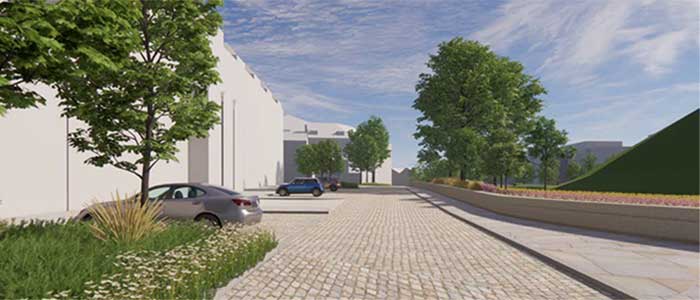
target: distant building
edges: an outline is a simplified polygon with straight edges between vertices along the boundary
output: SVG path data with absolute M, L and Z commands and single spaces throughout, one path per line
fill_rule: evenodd
M 410 185 L 410 182 L 412 170 L 411 168 L 393 168 L 392 171 L 392 184 L 395 185 L 402 186 L 406 186 Z
M 295 159 L 296 155 L 296 150 L 300 147 L 307 144 L 315 144 L 325 140 L 335 140 L 343 149 L 349 142 L 348 131 L 355 129 L 351 126 L 335 123 L 309 122 L 300 118 L 285 113 L 284 120 L 284 180 L 288 182 L 295 177 L 303 176 L 307 175 L 299 173 Z M 391 166 L 392 162 L 390 156 L 375 173 L 375 181 L 379 183 L 392 184 Z M 346 169 L 336 176 L 342 181 L 358 182 L 361 174 L 349 167 L 346 160 Z M 371 174 L 363 173 L 363 182 L 365 182 L 368 174 L 371 182 Z
M 586 141 L 567 145 L 576 149 L 576 154 L 574 159 L 577 163 L 581 164 L 585 157 L 592 153 L 596 158 L 596 164 L 600 164 L 605 162 L 611 157 L 630 148 L 631 147 L 625 147 L 621 141 Z M 559 182 L 564 182 L 574 178 L 568 178 L 566 170 L 567 171 L 569 164 L 569 159 L 562 159 L 560 162 Z

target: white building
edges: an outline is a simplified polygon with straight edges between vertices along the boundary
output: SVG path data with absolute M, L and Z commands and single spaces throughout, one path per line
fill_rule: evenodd
M 284 180 L 289 181 L 295 177 L 306 176 L 298 172 L 295 157 L 296 150 L 303 145 L 310 144 L 315 144 L 324 140 L 335 140 L 343 149 L 349 142 L 348 131 L 355 129 L 350 126 L 337 123 L 332 123 L 310 122 L 288 114 L 284 114 Z M 375 183 L 392 184 L 391 156 L 383 162 L 381 167 L 376 170 L 375 175 Z M 341 181 L 358 182 L 361 174 L 349 167 L 346 160 L 346 170 L 338 175 Z M 371 175 L 366 172 L 362 174 L 363 178 L 364 183 L 368 177 L 371 182 Z
M 178 162 L 158 163 L 151 175 L 151 185 L 169 182 L 206 182 L 240 190 L 274 185 L 282 181 L 283 143 L 283 111 L 281 105 L 272 95 L 268 88 L 224 42 L 221 30 L 212 40 L 212 51 L 219 59 L 217 69 L 223 82 L 210 88 L 209 93 L 210 100 L 222 104 L 222 123 L 211 130 L 208 138 L 179 143 Z M 100 168 L 83 163 L 90 156 L 70 148 L 67 143 L 67 132 L 81 125 L 79 121 L 60 117 L 61 111 L 53 89 L 44 85 L 30 87 L 48 100 L 46 105 L 36 109 L 10 110 L 4 117 L 0 117 L 0 218 L 34 215 L 80 209 L 93 200 L 109 200 L 112 192 L 131 193 L 138 190 L 139 182 L 136 176 L 110 166 Z

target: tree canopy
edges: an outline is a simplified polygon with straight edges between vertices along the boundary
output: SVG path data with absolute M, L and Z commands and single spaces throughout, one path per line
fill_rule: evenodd
M 439 45 L 437 54 L 430 56 L 427 65 L 432 72 L 420 75 L 416 90 L 419 95 L 412 106 L 423 114 L 419 118 L 415 137 L 420 140 L 419 160 L 426 163 L 430 160 L 447 159 L 460 170 L 460 178 L 472 177 L 480 178 L 486 175 L 499 176 L 516 175 L 526 161 L 523 138 L 532 126 L 533 120 L 542 107 L 542 100 L 538 97 L 547 92 L 537 79 L 525 73 L 522 64 L 494 54 L 488 47 L 477 42 L 455 38 Z
M 543 117 L 538 117 L 534 123 L 533 128 L 525 138 L 529 146 L 528 153 L 530 156 L 538 158 L 540 161 L 541 178 L 546 190 L 548 183 L 556 178 L 551 176 L 554 172 L 555 168 L 558 176 L 558 161 L 562 158 L 571 157 L 571 148 L 564 147 L 568 140 L 566 131 L 557 129 L 554 120 Z
M 63 50 L 63 45 L 56 40 L 60 33 L 56 29 L 50 21 L 54 18 L 53 12 L 44 1 L 19 0 L 0 2 L 0 117 L 9 109 L 34 107 L 45 102 L 44 98 L 23 86 L 27 84 L 41 82 L 46 82 L 57 62 L 56 54 Z
M 336 141 L 330 140 L 323 140 L 316 144 L 307 144 L 300 147 L 296 151 L 295 161 L 299 172 L 308 176 L 315 175 L 330 177 L 332 174 L 340 172 L 344 169 L 345 165 L 343 160 L 341 147 Z
M 368 120 L 359 124 L 356 129 L 348 132 L 350 141 L 345 147 L 344 151 L 352 167 L 361 171 L 372 171 L 372 182 L 375 182 L 375 170 L 380 167 L 391 154 L 389 147 L 389 135 L 388 131 L 384 125 L 382 119 L 376 116 L 371 116 Z
M 217 60 L 210 48 L 209 38 L 215 34 L 222 20 L 217 10 L 222 1 L 190 1 L 168 0 L 155 1 L 117 0 L 94 1 L 110 18 L 105 19 L 81 5 L 82 1 L 63 1 L 58 4 L 66 6 L 65 17 L 73 20 L 62 30 L 62 42 L 75 50 L 65 52 L 66 59 L 58 80 L 54 84 L 58 89 L 65 115 L 82 121 L 86 126 L 74 130 L 69 136 L 70 144 L 80 151 L 93 153 L 86 162 L 100 167 L 108 164 L 138 176 L 142 183 L 141 189 L 142 201 L 146 200 L 150 171 L 157 162 L 176 160 L 177 142 L 193 137 L 205 137 L 218 120 L 218 105 L 208 100 L 208 87 L 220 80 L 216 68 Z M 94 35 L 81 31 L 81 23 L 89 24 L 99 20 L 105 23 L 99 29 L 99 36 L 108 37 L 105 42 L 112 47 L 96 48 L 90 46 Z

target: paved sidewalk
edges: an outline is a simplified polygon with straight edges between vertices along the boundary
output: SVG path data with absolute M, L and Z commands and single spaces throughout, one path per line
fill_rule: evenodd
M 505 216 L 481 209 L 460 201 L 427 191 L 415 188 L 410 189 L 416 193 L 447 211 L 525 246 L 580 272 L 639 299 L 699 299 L 700 253 L 696 245 L 657 240 L 549 224 Z
M 281 245 L 268 255 L 265 260 L 217 292 L 216 299 L 305 299 L 309 298 L 356 299 L 606 299 L 606 295 L 564 274 L 544 263 L 479 230 L 452 217 L 404 189 L 374 189 L 344 194 L 345 201 L 316 224 L 295 232 L 285 231 Z M 267 219 L 280 224 L 284 219 Z

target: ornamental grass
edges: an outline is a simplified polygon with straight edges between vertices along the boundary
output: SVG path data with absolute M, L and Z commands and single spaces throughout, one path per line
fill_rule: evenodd
M 140 240 L 147 236 L 164 230 L 165 224 L 159 218 L 162 211 L 162 201 L 147 201 L 143 204 L 135 197 L 121 197 L 118 192 L 112 196 L 112 202 L 104 203 L 95 202 L 88 209 L 89 213 L 92 218 L 92 222 L 90 225 L 93 235 L 100 240 L 111 240 L 120 243 L 128 243 Z

